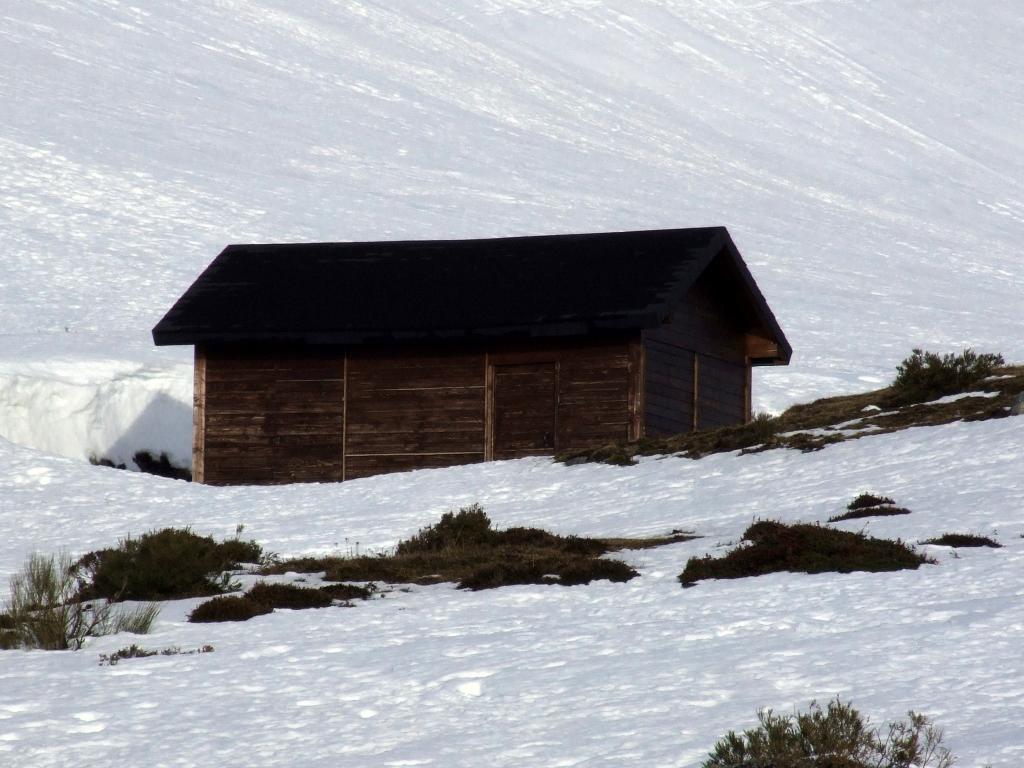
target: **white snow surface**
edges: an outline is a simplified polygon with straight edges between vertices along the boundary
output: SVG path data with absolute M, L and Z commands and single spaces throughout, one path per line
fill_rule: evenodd
M 703 539 L 624 555 L 642 574 L 626 584 L 512 587 L 473 593 L 442 585 L 395 592 L 353 608 L 277 612 L 239 624 L 188 624 L 183 620 L 199 599 L 167 603 L 152 635 L 97 638 L 79 652 L 7 652 L 0 654 L 0 762 L 14 765 L 437 766 L 696 766 L 726 729 L 750 727 L 760 706 L 784 711 L 840 696 L 880 723 L 915 709 L 935 718 L 964 766 L 1019 766 L 1024 758 L 1024 671 L 1020 645 L 1024 624 L 1024 486 L 1018 470 L 1024 439 L 1018 418 L 952 425 L 864 438 L 808 454 L 779 450 L 746 456 L 646 459 L 636 467 L 562 466 L 536 459 L 389 475 L 331 485 L 213 488 L 107 469 L 0 444 L 5 473 L 0 480 L 0 578 L 19 565 L 28 551 L 87 550 L 160 525 L 192 525 L 198 532 L 229 536 L 239 522 L 267 548 L 288 554 L 383 550 L 457 506 L 479 501 L 498 525 L 539 525 L 561 533 L 645 535 L 690 528 Z M 689 556 L 725 553 L 755 517 L 810 522 L 840 513 L 854 496 L 867 490 L 889 494 L 913 514 L 842 523 L 840 527 L 913 542 L 953 530 L 995 535 L 1004 549 L 923 548 L 939 563 L 897 573 L 783 574 L 681 587 L 675 579 Z M 98 656 L 135 642 L 149 648 L 215 646 L 213 654 L 123 660 L 117 667 L 98 666 Z
M 935 717 L 964 766 L 1019 766 L 1024 759 L 1024 484 L 1019 471 L 1024 435 L 1017 418 L 866 437 L 817 452 L 646 459 L 635 467 L 561 466 L 539 459 L 383 476 L 336 485 L 214 489 L 87 465 L 90 454 L 127 462 L 141 448 L 189 459 L 191 350 L 153 347 L 148 330 L 227 242 L 475 237 L 726 224 L 795 348 L 792 365 L 755 373 L 757 410 L 884 385 L 913 346 L 948 352 L 967 346 L 1022 361 L 1020 244 L 1024 229 L 1024 6 L 1005 0 L 656 0 L 421 0 L 413 4 L 347 0 L 21 0 L 0 5 L 0 179 L 0 597 L 30 551 L 82 553 L 162 525 L 192 525 L 198 532 L 227 537 L 239 523 L 268 549 L 287 555 L 384 549 L 453 508 L 479 501 L 498 525 L 537 525 L 566 534 L 644 535 L 693 528 L 703 539 L 625 556 L 642 574 L 628 584 L 513 588 L 469 594 L 444 585 L 396 592 L 354 608 L 274 613 L 243 624 L 192 625 L 183 621 L 198 600 L 166 603 L 153 636 L 96 638 L 81 652 L 0 652 L 0 766 L 697 766 L 720 734 L 752 725 L 759 706 L 786 711 L 840 695 L 880 723 L 914 709 Z M 995 535 L 1002 550 L 926 547 L 939 564 L 894 574 L 778 575 L 680 588 L 675 578 L 689 556 L 725 552 L 755 517 L 824 522 L 863 490 L 890 495 L 913 514 L 839 525 L 912 542 L 951 531 Z M 150 648 L 216 646 L 215 653 L 96 664 L 99 655 L 136 642 Z

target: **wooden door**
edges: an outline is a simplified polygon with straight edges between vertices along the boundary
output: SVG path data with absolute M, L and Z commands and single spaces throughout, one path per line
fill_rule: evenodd
M 493 459 L 505 459 L 552 454 L 556 451 L 557 378 L 557 364 L 552 362 L 492 365 L 493 390 L 492 419 Z

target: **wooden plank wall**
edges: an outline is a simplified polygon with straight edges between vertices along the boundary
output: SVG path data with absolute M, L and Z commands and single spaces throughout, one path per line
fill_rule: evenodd
M 344 354 L 338 349 L 275 350 L 270 354 L 261 350 L 213 348 L 205 354 L 205 399 L 203 461 L 203 481 L 212 484 L 259 484 L 337 480 L 343 477 L 341 439 L 344 417 Z
M 554 361 L 494 365 L 490 378 L 493 403 L 489 411 L 493 416 L 492 428 L 493 435 L 491 457 L 498 460 L 553 453 L 555 449 L 558 393 L 558 364 Z
M 746 369 L 743 364 L 701 354 L 699 364 L 698 408 L 697 421 L 699 429 L 708 429 L 744 423 L 747 413 Z
M 648 339 L 645 351 L 646 362 L 644 375 L 646 384 L 645 415 L 645 434 L 652 437 L 667 436 L 692 430 L 694 422 L 694 352 L 665 342 L 656 338 Z
M 672 304 L 670 321 L 660 328 L 645 330 L 642 335 L 645 355 L 645 434 L 652 437 L 745 422 L 749 410 L 748 363 L 746 351 L 746 335 L 738 320 L 738 313 L 730 313 L 731 286 L 721 283 L 721 272 L 709 270 L 691 289 L 683 301 Z
M 199 480 L 213 484 L 308 482 L 351 479 L 386 472 L 470 463 L 487 459 L 551 453 L 564 448 L 592 448 L 639 433 L 639 344 L 625 336 L 606 341 L 564 340 L 454 348 L 386 347 L 375 349 L 264 349 L 212 348 L 197 356 L 195 463 L 203 468 Z M 495 400 L 495 380 L 503 365 L 517 366 L 520 392 L 511 384 Z M 495 433 L 505 446 L 495 452 Z M 530 415 L 546 413 L 540 421 Z
M 639 366 L 627 339 L 564 347 L 559 356 L 559 389 L 556 450 L 595 448 L 616 440 L 625 440 L 630 437 L 634 392 L 635 377 L 639 376 Z
M 383 349 L 378 352 L 357 350 L 349 351 L 347 385 L 348 407 L 346 432 L 345 480 L 386 472 L 478 462 L 484 459 L 485 423 L 485 364 L 483 351 L 451 351 L 440 349 Z

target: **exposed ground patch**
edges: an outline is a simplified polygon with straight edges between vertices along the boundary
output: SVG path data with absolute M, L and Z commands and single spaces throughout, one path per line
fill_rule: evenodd
M 878 572 L 918 568 L 921 564 L 934 562 L 902 542 L 869 537 L 862 533 L 852 533 L 814 524 L 788 524 L 772 521 L 760 521 L 750 526 L 743 534 L 745 543 L 720 558 L 710 556 L 691 558 L 678 578 L 684 586 L 690 586 L 703 579 L 727 579 L 761 575 L 783 571 L 808 573 L 869 571 Z
M 993 539 L 988 537 L 973 534 L 951 533 L 947 533 L 937 537 L 919 543 L 923 544 L 927 544 L 954 547 L 979 547 L 1000 548 L 1003 546 Z
M 910 514 L 910 510 L 896 505 L 893 499 L 868 493 L 862 493 L 847 505 L 847 512 L 836 516 L 830 517 L 827 522 L 836 522 L 853 519 L 857 519 L 880 516 L 894 516 Z
M 483 510 L 475 505 L 442 516 L 440 521 L 397 545 L 393 554 L 349 557 L 303 558 L 285 561 L 263 569 L 264 574 L 279 574 L 290 572 L 324 572 L 326 581 L 430 584 L 455 581 L 460 588 L 484 589 L 514 584 L 546 584 L 577 585 L 597 580 L 626 581 L 639 574 L 622 561 L 606 559 L 601 555 L 618 550 L 648 548 L 693 539 L 692 535 L 677 533 L 655 538 L 591 538 L 556 535 L 540 529 L 519 527 L 496 530 Z

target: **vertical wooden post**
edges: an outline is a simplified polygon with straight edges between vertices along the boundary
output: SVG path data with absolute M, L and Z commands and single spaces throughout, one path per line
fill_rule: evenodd
M 745 357 L 745 388 L 744 392 L 745 396 L 744 417 L 744 422 L 750 422 L 753 416 L 752 409 L 752 366 L 750 357 Z
M 484 461 L 493 461 L 494 451 L 494 371 L 491 363 L 489 351 L 485 351 L 484 358 L 485 408 L 484 415 Z
M 645 348 L 642 340 L 632 340 L 629 345 L 629 385 L 628 396 L 629 422 L 627 439 L 631 441 L 639 440 L 644 434 L 645 429 L 644 408 L 645 373 Z
M 561 398 L 560 365 L 560 359 L 556 359 L 554 363 L 554 403 L 552 443 L 553 449 L 556 453 L 560 450 L 559 427 L 559 415 Z
M 205 483 L 205 450 L 206 414 L 206 376 L 207 356 L 206 347 L 196 344 L 194 353 L 193 427 L 192 476 L 194 482 Z
M 699 379 L 700 375 L 700 370 L 699 353 L 694 352 L 693 357 L 693 382 L 692 431 L 697 431 L 699 428 L 699 411 L 700 399 L 699 395 L 700 389 Z
M 343 482 L 346 480 L 347 462 L 347 432 L 348 410 L 348 360 L 347 347 L 345 347 L 343 354 L 342 407 L 341 464 L 341 478 Z

